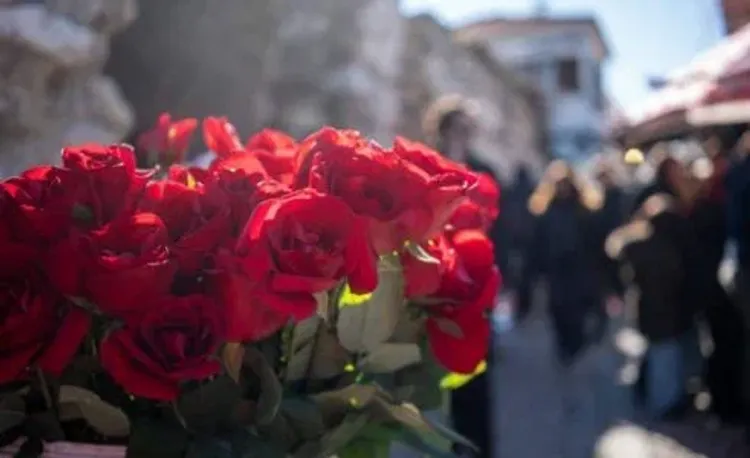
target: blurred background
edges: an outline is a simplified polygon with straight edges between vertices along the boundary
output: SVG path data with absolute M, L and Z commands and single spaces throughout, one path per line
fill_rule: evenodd
M 553 159 L 562 159 L 591 178 L 605 161 L 625 189 L 630 182 L 654 180 L 654 167 L 648 168 L 649 151 L 664 150 L 691 163 L 706 152 L 700 140 L 726 126 L 746 125 L 750 120 L 750 0 L 39 0 L 0 0 L 0 176 L 8 177 L 33 164 L 56 162 L 61 147 L 71 143 L 129 141 L 151 128 L 159 113 L 170 112 L 174 118 L 226 115 L 244 136 L 267 126 L 282 129 L 299 138 L 325 125 L 355 128 L 387 145 L 398 134 L 430 142 L 424 113 L 439 98 L 455 94 L 469 101 L 477 128 L 472 139 L 473 152 L 504 182 L 510 182 L 522 168 L 538 178 Z M 607 340 L 590 348 L 575 368 L 563 375 L 554 366 L 548 324 L 537 310 L 525 328 L 513 326 L 512 310 L 499 302 L 499 352 L 494 404 L 500 456 L 517 458 L 580 457 L 620 415 L 625 391 L 614 384 L 622 354 Z M 657 434 L 657 425 L 624 431 L 604 458 L 647 457 L 657 449 L 627 448 L 659 443 L 667 457 L 698 456 L 740 458 L 748 454 L 739 444 L 742 432 L 702 418 L 697 424 L 671 424 L 672 440 Z M 204 153 L 196 137 L 191 156 Z
M 205 0 L 0 0 L 0 129 L 0 169 L 7 176 L 32 163 L 54 159 L 61 144 L 128 139 L 150 126 L 160 111 L 171 111 L 176 117 L 226 114 L 245 134 L 265 126 L 281 127 L 300 137 L 324 124 L 352 126 L 386 143 L 396 133 L 422 138 L 421 114 L 431 101 L 444 93 L 460 93 L 477 101 L 481 126 L 476 148 L 505 177 L 522 162 L 538 170 L 553 156 L 581 162 L 609 147 L 608 132 L 638 114 L 653 87 L 664 83 L 672 71 L 746 22 L 746 2 L 739 0 L 634 0 L 626 2 L 611 0 L 225 0 L 216 3 Z

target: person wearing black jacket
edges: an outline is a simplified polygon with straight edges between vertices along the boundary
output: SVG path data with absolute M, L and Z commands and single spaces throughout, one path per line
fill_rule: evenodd
M 557 160 L 550 165 L 544 177 L 529 200 L 529 210 L 538 218 L 535 225 L 532 262 L 536 269 L 535 276 L 545 278 L 548 286 L 549 307 L 559 364 L 566 368 L 574 362 L 589 342 L 586 327 L 587 318 L 600 306 L 601 290 L 597 275 L 597 252 L 599 247 L 595 243 L 595 216 L 601 205 L 601 195 L 594 187 L 581 180 L 568 164 Z
M 471 453 L 467 450 L 455 450 L 461 456 L 471 456 L 477 458 L 497 458 L 493 443 L 497 440 L 495 436 L 497 432 L 493 430 L 493 385 L 492 380 L 493 352 L 493 340 L 491 337 L 487 358 L 487 370 L 473 379 L 465 385 L 451 392 L 450 407 L 452 424 L 456 431 L 470 440 L 479 448 L 480 452 L 475 454 Z M 434 134 L 437 138 L 437 148 L 445 156 L 457 162 L 465 164 L 471 170 L 488 174 L 497 180 L 495 171 L 471 150 L 471 142 L 474 130 L 474 121 L 463 100 L 458 100 L 444 108 L 435 119 Z M 504 228 L 497 221 L 490 231 L 489 235 L 495 246 L 495 260 L 502 272 L 507 265 L 506 238 Z
M 626 303 L 626 314 L 634 319 L 634 323 L 649 343 L 641 373 L 641 378 L 646 410 L 653 418 L 670 418 L 683 413 L 689 407 L 686 383 L 689 378 L 700 376 L 702 364 L 695 318 L 703 312 L 708 301 L 708 283 L 710 276 L 701 255 L 702 250 L 688 212 L 694 198 L 684 167 L 672 159 L 666 159 L 659 166 L 656 182 L 647 188 L 652 192 L 643 194 L 639 200 L 640 204 L 629 223 L 613 232 L 606 241 L 608 254 L 626 267 L 629 274 L 626 284 L 627 288 L 636 290 L 637 294 L 625 295 L 635 301 Z
M 597 168 L 595 176 L 602 190 L 603 200 L 601 207 L 594 216 L 593 235 L 595 250 L 596 269 L 601 287 L 602 305 L 596 309 L 597 315 L 597 340 L 601 339 L 606 333 L 608 322 L 607 308 L 615 306 L 620 307 L 624 291 L 617 262 L 608 257 L 604 248 L 607 237 L 616 229 L 625 223 L 627 211 L 626 204 L 627 197 L 622 188 L 618 186 L 611 165 L 602 162 Z
M 507 285 L 514 290 L 516 298 L 514 321 L 519 324 L 528 316 L 532 308 L 533 292 L 533 276 L 534 268 L 531 257 L 533 244 L 534 217 L 528 209 L 528 201 L 535 187 L 531 172 L 528 168 L 520 166 L 512 184 L 503 194 L 503 206 L 499 222 L 507 234 L 507 250 L 512 256 L 513 262 L 508 262 L 508 271 L 504 272 Z

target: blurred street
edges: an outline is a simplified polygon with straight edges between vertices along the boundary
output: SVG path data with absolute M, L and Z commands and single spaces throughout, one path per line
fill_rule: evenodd
M 742 445 L 742 433 L 737 429 L 709 428 L 707 417 L 697 417 L 689 424 L 651 425 L 647 428 L 625 422 L 631 417 L 628 388 L 618 388 L 615 382 L 622 360 L 608 339 L 588 350 L 569 372 L 560 371 L 554 358 L 547 314 L 542 307 L 537 307 L 527 321 L 514 327 L 501 305 L 496 316 L 499 348 L 495 379 L 497 386 L 494 410 L 498 416 L 496 438 L 500 458 L 633 458 L 637 457 L 686 458 L 690 457 L 735 458 L 750 456 L 750 451 Z M 395 446 L 391 458 L 408 458 L 420 456 Z M 601 441 L 600 454 L 594 454 L 597 440 Z
M 622 420 L 633 415 L 629 410 L 628 389 L 615 386 L 616 374 L 621 364 L 621 358 L 609 343 L 611 339 L 590 348 L 569 374 L 565 374 L 559 370 L 553 357 L 547 316 L 541 307 L 537 307 L 527 323 L 501 332 L 498 343 L 500 347 L 496 376 L 497 390 L 495 410 L 499 416 L 497 438 L 499 457 L 522 458 L 577 458 L 594 456 L 593 444 L 611 427 L 618 427 L 610 446 L 618 453 L 607 453 L 596 458 L 621 458 L 655 456 L 670 458 L 705 456 L 712 458 L 734 458 L 748 456 L 748 449 L 741 449 L 742 435 L 738 430 L 707 431 L 705 418 L 697 418 L 693 425 L 651 425 L 651 436 L 644 429 L 629 427 Z

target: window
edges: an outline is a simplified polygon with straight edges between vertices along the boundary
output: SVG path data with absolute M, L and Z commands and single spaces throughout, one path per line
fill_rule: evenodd
M 579 90 L 579 74 L 578 62 L 574 59 L 563 59 L 558 62 L 557 74 L 558 72 L 558 88 L 563 92 L 574 92 Z

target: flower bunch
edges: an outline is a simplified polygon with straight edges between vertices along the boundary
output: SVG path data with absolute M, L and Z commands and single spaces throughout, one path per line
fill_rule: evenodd
M 141 136 L 137 145 L 83 145 L 63 149 L 61 166 L 38 166 L 0 184 L 0 253 L 0 406 L 13 406 L 11 420 L 0 422 L 0 440 L 27 437 L 26 448 L 60 439 L 129 444 L 129 453 L 170 458 L 215 453 L 222 447 L 235 453 L 264 443 L 270 456 L 327 456 L 353 444 L 369 427 L 403 425 L 405 412 L 419 401 L 387 390 L 375 378 L 390 376 L 394 389 L 415 384 L 413 377 L 435 359 L 444 371 L 472 373 L 486 356 L 489 334 L 488 313 L 500 284 L 490 240 L 483 233 L 497 216 L 498 189 L 492 181 L 444 158 L 426 146 L 399 138 L 387 149 L 353 131 L 326 127 L 299 142 L 283 133 L 266 129 L 243 142 L 227 119 L 212 117 L 202 121 L 204 143 L 217 157 L 205 170 L 181 163 L 198 123 L 194 118 L 175 121 L 163 114 L 154 129 Z M 342 442 L 339 429 L 359 425 Z M 434 432 L 426 421 L 406 421 Z M 152 168 L 136 168 L 138 157 Z

